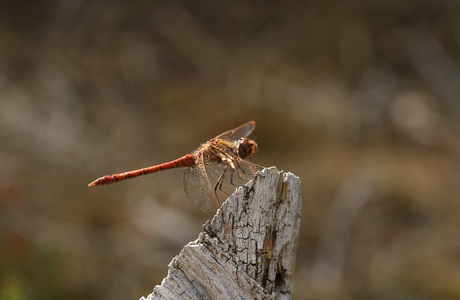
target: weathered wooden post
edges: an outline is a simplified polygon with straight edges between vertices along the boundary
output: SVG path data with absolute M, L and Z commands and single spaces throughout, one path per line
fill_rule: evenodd
M 168 274 L 146 299 L 142 296 L 141 300 L 168 299 L 292 299 L 294 266 L 300 221 L 301 201 L 299 178 L 291 173 L 279 172 L 276 168 L 272 167 L 264 170 L 245 186 L 240 188 L 224 203 L 211 222 L 207 222 L 204 227 L 204 232 L 200 233 L 198 239 L 186 245 L 180 253 L 170 262 Z

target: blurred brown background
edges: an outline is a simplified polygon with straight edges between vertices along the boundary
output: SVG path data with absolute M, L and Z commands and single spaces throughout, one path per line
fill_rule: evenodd
M 173 159 L 196 148 L 203 141 L 254 118 L 257 122 L 256 137 L 260 152 L 253 162 L 293 172 L 301 178 L 303 198 L 302 225 L 296 270 L 295 299 L 460 299 L 460 139 L 460 71 L 459 66 L 460 2 L 455 0 L 435 1 L 289 1 L 276 3 L 261 1 L 163 1 L 44 0 L 38 1 L 0 1 L 0 299 L 136 299 L 151 292 L 167 273 L 167 265 L 186 243 L 196 238 L 204 222 L 211 217 L 191 205 L 182 189 L 182 170 L 160 173 L 102 188 L 87 188 L 89 182 L 102 175 L 143 167 Z

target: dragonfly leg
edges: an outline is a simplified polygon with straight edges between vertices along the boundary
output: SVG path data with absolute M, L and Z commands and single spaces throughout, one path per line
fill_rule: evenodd
M 248 173 L 243 169 L 245 168 L 241 168 L 239 164 L 237 163 L 238 170 L 235 169 L 237 168 L 232 168 L 230 178 L 230 184 L 235 185 L 233 186 L 238 186 L 242 185 L 234 182 L 235 178 L 235 173 L 239 180 L 245 181 L 249 179 L 253 176 L 252 174 Z M 247 178 L 242 178 L 245 177 Z
M 230 184 L 236 186 L 237 184 L 236 185 L 234 181 L 235 169 L 232 168 L 230 178 Z M 243 178 L 241 178 L 240 174 L 237 174 L 240 172 L 236 172 L 238 177 L 243 180 Z
M 236 172 L 239 179 L 242 180 L 247 180 L 245 179 L 252 178 L 255 174 L 255 173 L 262 169 L 262 167 L 258 165 L 254 164 L 251 164 L 250 167 L 251 169 L 249 174 L 249 172 L 244 169 L 246 168 L 241 167 L 240 163 L 237 160 L 236 164 L 238 168 L 237 172 Z M 242 178 L 245 177 L 247 178 Z
M 232 185 L 240 185 L 234 183 L 234 178 L 235 173 L 239 180 L 240 180 L 244 181 L 249 179 L 254 175 L 252 174 L 247 172 L 243 169 L 237 161 L 237 166 L 238 170 L 232 168 L 231 179 L 230 181 Z
M 227 174 L 228 169 L 228 165 L 227 165 L 222 173 L 218 179 L 214 187 L 214 191 L 217 199 L 217 190 L 221 190 L 220 191 L 228 196 L 230 195 L 224 191 L 222 187 L 225 177 L 226 172 Z

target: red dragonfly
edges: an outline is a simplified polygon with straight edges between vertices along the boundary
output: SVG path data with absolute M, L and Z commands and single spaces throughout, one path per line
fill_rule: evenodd
M 228 195 L 223 189 L 223 185 L 239 186 L 244 184 L 252 178 L 262 167 L 247 161 L 257 153 L 257 145 L 254 140 L 247 138 L 255 128 L 255 121 L 251 121 L 234 129 L 225 132 L 211 139 L 192 152 L 172 161 L 132 171 L 110 175 L 103 176 L 90 183 L 88 186 L 94 186 L 107 185 L 116 182 L 160 171 L 176 168 L 189 167 L 185 172 L 183 181 L 185 191 L 192 203 L 204 211 L 209 211 L 211 207 L 211 200 L 215 199 L 220 208 L 217 192 L 218 190 Z

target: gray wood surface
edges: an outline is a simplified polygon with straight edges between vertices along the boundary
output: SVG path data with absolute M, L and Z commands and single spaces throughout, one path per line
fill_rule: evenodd
M 297 243 L 299 232 L 301 204 L 300 179 L 291 173 L 279 172 L 276 168 L 272 167 L 264 170 L 245 186 L 240 188 L 225 201 L 212 220 L 204 225 L 204 230 L 199 235 L 198 239 L 186 245 L 180 253 L 170 263 L 167 277 L 155 287 L 153 293 L 140 300 L 166 299 L 292 299 L 294 269 Z

